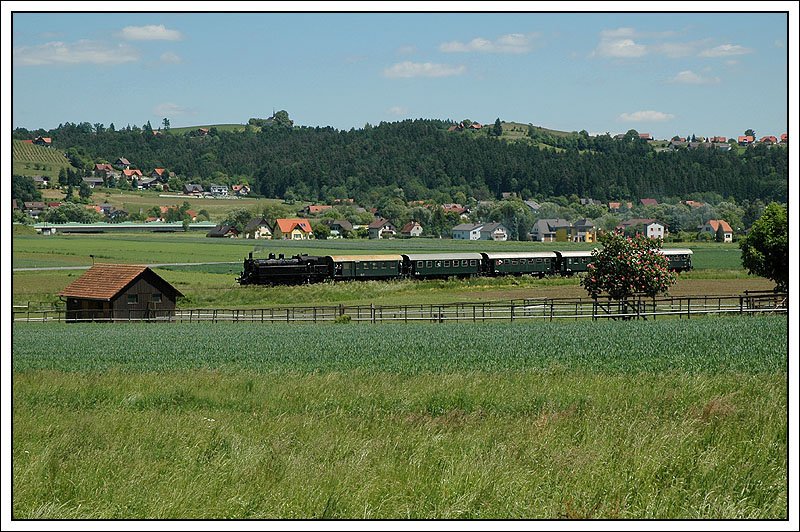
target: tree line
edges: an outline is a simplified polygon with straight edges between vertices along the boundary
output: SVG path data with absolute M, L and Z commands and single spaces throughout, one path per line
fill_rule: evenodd
M 602 200 L 678 197 L 705 191 L 737 200 L 787 201 L 788 192 L 788 149 L 755 145 L 744 152 L 703 149 L 658 152 L 632 131 L 621 140 L 605 135 L 591 137 L 582 132 L 556 142 L 552 149 L 499 140 L 491 127 L 476 135 L 446 131 L 452 121 L 416 119 L 346 130 L 299 126 L 259 127 L 260 121 L 251 122 L 241 131 L 211 131 L 206 135 L 176 134 L 167 129 L 157 136 L 147 124 L 142 128 L 67 123 L 49 131 L 16 129 L 13 138 L 22 139 L 42 135 L 51 136 L 54 148 L 65 151 L 74 167 L 89 172 L 95 162 L 113 162 L 123 156 L 145 172 L 160 166 L 178 174 L 174 185 L 190 182 L 229 184 L 248 182 L 254 193 L 269 197 L 291 196 L 311 201 L 350 197 L 362 204 L 374 205 L 400 188 L 406 200 L 432 200 L 445 203 L 464 197 L 483 201 L 497 198 L 506 191 L 525 198 L 577 195 Z

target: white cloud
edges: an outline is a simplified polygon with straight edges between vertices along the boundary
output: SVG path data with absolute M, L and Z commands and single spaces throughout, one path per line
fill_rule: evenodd
M 405 61 L 391 66 L 391 67 L 384 69 L 384 76 L 388 78 L 434 77 L 444 77 L 460 75 L 466 71 L 466 67 L 462 65 L 457 66 L 441 64 L 436 64 L 428 62 L 424 63 L 417 63 Z
M 395 116 L 404 116 L 408 114 L 408 109 L 404 107 L 398 106 L 393 106 L 387 110 L 388 114 Z
M 156 105 L 153 109 L 153 115 L 167 117 L 190 114 L 195 114 L 195 112 L 189 108 L 183 107 L 171 102 L 167 102 Z
M 668 121 L 674 118 L 674 115 L 658 111 L 649 110 L 645 111 L 638 111 L 631 113 L 622 113 L 617 119 L 624 122 L 661 122 Z
M 182 39 L 182 35 L 179 31 L 167 29 L 164 25 L 146 25 L 144 26 L 129 26 L 122 29 L 119 35 L 122 38 L 128 40 L 165 40 L 174 41 Z
M 692 84 L 715 84 L 720 82 L 720 77 L 705 77 L 690 70 L 686 70 L 680 72 L 674 77 L 669 80 L 673 83 Z
M 533 33 L 527 34 L 514 33 L 501 36 L 493 41 L 480 37 L 473 39 L 467 43 L 456 41 L 447 42 L 440 45 L 439 50 L 446 53 L 455 52 L 472 52 L 495 53 L 526 53 L 531 51 L 533 46 L 532 39 L 538 35 Z
M 631 39 L 609 39 L 603 38 L 591 55 L 597 55 L 601 57 L 630 58 L 634 58 L 643 56 L 647 54 L 647 47 L 637 43 Z
M 13 60 L 16 65 L 24 66 L 88 64 L 111 65 L 137 61 L 139 57 L 137 51 L 125 45 L 112 46 L 92 41 L 82 40 L 75 43 L 51 42 L 35 46 L 23 46 L 13 49 Z
M 702 57 L 724 57 L 748 54 L 754 50 L 739 45 L 725 44 L 702 51 L 699 55 Z
M 178 64 L 182 62 L 182 58 L 176 54 L 172 52 L 166 52 L 161 54 L 160 58 L 161 62 L 171 64 Z

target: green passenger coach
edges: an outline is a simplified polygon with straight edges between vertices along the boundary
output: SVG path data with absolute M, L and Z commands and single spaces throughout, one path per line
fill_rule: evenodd
M 482 253 L 487 271 L 485 272 L 490 275 L 521 275 L 526 274 L 537 275 L 540 277 L 554 273 L 557 262 L 557 256 L 555 252 L 512 252 L 498 253 Z
M 443 253 L 439 254 L 403 254 L 404 270 L 410 277 L 444 277 L 455 276 L 460 277 L 481 275 L 482 257 L 481 253 Z
M 400 276 L 403 257 L 399 255 L 342 255 L 327 257 L 333 280 L 376 279 L 396 278 Z

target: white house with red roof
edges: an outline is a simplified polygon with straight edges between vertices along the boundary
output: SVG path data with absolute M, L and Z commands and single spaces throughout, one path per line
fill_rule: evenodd
M 310 222 L 306 219 L 301 218 L 283 219 L 278 218 L 275 222 L 275 224 L 272 230 L 272 239 L 278 239 L 301 240 L 314 238 Z
M 710 233 L 716 240 L 726 243 L 731 243 L 733 236 L 733 230 L 726 220 L 710 220 L 701 227 L 701 233 Z

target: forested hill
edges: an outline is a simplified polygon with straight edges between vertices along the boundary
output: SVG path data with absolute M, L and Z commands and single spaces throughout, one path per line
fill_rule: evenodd
M 572 194 L 602 200 L 678 197 L 700 192 L 715 192 L 726 197 L 786 201 L 788 193 L 788 150 L 779 145 L 770 149 L 763 145 L 748 148 L 744 154 L 707 149 L 656 152 L 647 142 L 633 135 L 618 141 L 607 135 L 592 137 L 580 133 L 564 140 L 561 147 L 546 150 L 523 142 L 506 142 L 493 136 L 490 125 L 482 131 L 447 131 L 453 122 L 422 119 L 388 123 L 347 131 L 324 128 L 270 126 L 261 128 L 247 127 L 242 131 L 215 130 L 204 136 L 171 133 L 156 135 L 147 129 L 97 130 L 89 124 L 65 124 L 48 132 L 55 148 L 67 152 L 75 165 L 90 168 L 96 162 L 112 162 L 123 156 L 147 174 L 155 167 L 165 167 L 185 182 L 231 184 L 247 178 L 254 191 L 269 197 L 282 197 L 288 188 L 311 200 L 329 197 L 352 197 L 366 204 L 388 191 L 401 187 L 407 200 L 442 199 L 463 195 L 481 200 L 499 197 L 502 192 L 515 192 L 524 197 L 568 196 Z M 25 132 L 16 131 L 13 137 L 22 139 Z

